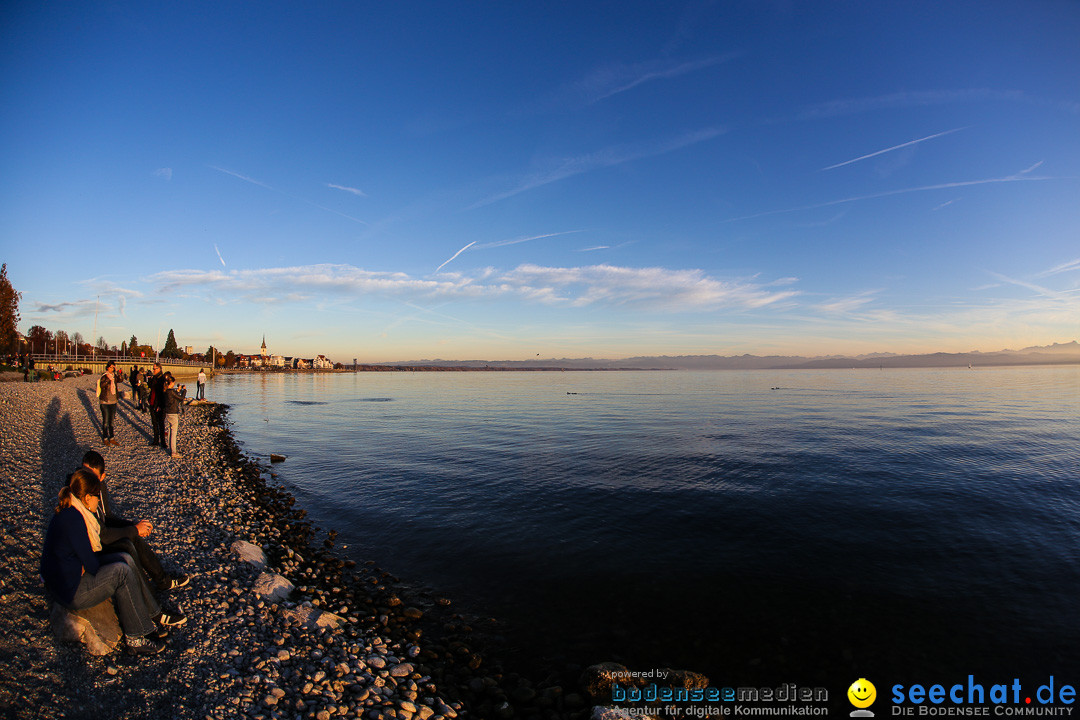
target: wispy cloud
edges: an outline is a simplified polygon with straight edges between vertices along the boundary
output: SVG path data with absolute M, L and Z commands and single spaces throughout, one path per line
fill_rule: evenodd
M 405 300 L 478 300 L 514 297 L 526 303 L 568 306 L 625 306 L 652 312 L 695 312 L 722 308 L 753 309 L 778 304 L 800 294 L 792 288 L 774 289 L 750 280 L 720 280 L 695 269 L 636 268 L 601 265 L 577 267 L 547 267 L 528 263 L 506 272 L 488 268 L 469 274 L 442 275 L 438 280 L 415 278 L 403 273 L 368 271 L 348 265 L 321 265 L 225 271 L 180 270 L 163 272 L 149 278 L 160 293 L 197 292 L 201 289 L 215 295 L 256 302 L 261 298 L 279 298 L 291 292 L 316 296 L 361 296 L 373 294 Z
M 848 297 L 834 299 L 827 302 L 816 305 L 817 309 L 827 314 L 848 314 L 861 309 L 875 300 L 875 295 L 880 291 L 876 290 L 864 291 Z
M 880 150 L 849 160 L 823 168 L 822 171 L 832 170 L 838 168 L 901 149 L 967 129 L 967 127 L 961 127 L 914 140 Z
M 485 198 L 468 207 L 469 210 L 491 204 L 539 187 L 598 169 L 610 167 L 645 158 L 662 155 L 712 139 L 727 131 L 723 128 L 713 127 L 692 132 L 656 143 L 611 147 L 592 153 L 549 161 L 547 167 L 524 176 L 510 189 Z
M 145 295 L 140 291 L 120 286 L 108 278 L 96 277 L 79 281 L 75 284 L 83 286 L 89 293 L 94 295 L 93 299 L 85 299 L 55 303 L 40 301 L 35 302 L 28 308 L 28 314 L 42 318 L 48 316 L 48 323 L 58 323 L 92 317 L 99 314 L 105 317 L 124 317 L 128 301 L 132 298 L 143 302 Z
M 1020 182 L 1067 181 L 1074 181 L 1079 178 L 1064 176 L 1035 176 L 1019 173 L 1013 175 L 995 178 L 947 183 L 900 189 L 867 195 L 847 198 L 809 205 L 769 211 L 728 219 L 724 223 L 733 222 L 780 214 L 784 214 L 888 197 L 912 193 L 925 192 L 937 190 L 993 184 Z
M 1035 277 L 1045 277 L 1067 272 L 1080 270 L 1080 258 L 1079 258 L 1063 263 L 1037 274 Z
M 613 63 L 597 68 L 584 78 L 573 85 L 573 91 L 583 97 L 587 103 L 595 103 L 622 93 L 649 82 L 674 78 L 724 63 L 737 56 L 734 52 L 726 55 L 709 57 L 696 60 L 679 62 L 666 58 L 648 62 L 629 64 Z
M 1006 283 L 1025 288 L 1034 292 L 1044 297 L 1055 300 L 1063 300 L 1067 299 L 1067 294 L 1054 290 L 1045 287 L 1025 280 L 1013 278 L 997 272 L 989 271 L 990 275 Z
M 634 268 L 605 265 L 578 267 L 547 267 L 525 264 L 503 276 L 502 280 L 515 286 L 524 294 L 544 302 L 569 303 L 574 306 L 602 305 L 629 305 L 667 311 L 727 307 L 758 308 L 792 298 L 800 293 L 793 290 L 775 291 L 765 290 L 761 285 L 745 281 L 724 281 L 709 277 L 702 270 L 673 270 L 665 268 Z
M 31 310 L 32 313 L 42 314 L 51 313 L 62 313 L 68 316 L 74 317 L 92 315 L 97 304 L 95 300 L 80 300 L 72 302 L 64 302 L 52 304 L 41 302 L 36 303 Z
M 215 244 L 213 245 L 214 249 L 223 267 L 227 265 L 223 258 L 217 245 Z
M 165 167 L 157 169 L 153 172 L 153 176 L 160 178 L 167 181 L 171 181 L 173 173 L 172 168 Z
M 527 113 L 559 113 L 598 103 L 647 84 L 674 79 L 720 65 L 737 57 L 739 53 L 728 54 L 694 59 L 676 59 L 669 56 L 635 63 L 609 62 L 596 67 L 583 76 L 565 84 L 529 102 L 522 110 Z
M 362 197 L 367 197 L 367 194 L 360 190 L 356 188 L 349 187 L 335 184 L 331 183 L 327 183 L 327 187 L 340 190 Z
M 822 119 L 874 111 L 968 102 L 995 101 L 1016 102 L 1054 108 L 1073 114 L 1080 114 L 1080 103 L 1069 101 L 1055 101 L 1031 96 L 1022 91 L 998 90 L 982 88 L 899 92 L 873 97 L 836 100 L 807 107 L 798 117 L 803 120 Z
M 955 198 L 940 204 L 933 208 L 933 212 L 934 211 L 940 210 L 958 201 L 961 198 Z

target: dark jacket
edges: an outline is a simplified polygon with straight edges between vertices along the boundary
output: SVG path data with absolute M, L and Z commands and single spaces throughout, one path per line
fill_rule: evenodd
M 95 575 L 101 567 L 89 541 L 86 524 L 79 510 L 74 507 L 69 507 L 54 515 L 47 529 L 41 563 L 41 573 L 47 589 L 64 605 L 70 605 L 81 582 L 82 570 Z
M 152 408 L 155 412 L 161 412 L 164 406 L 165 394 L 165 385 L 166 379 L 163 373 L 155 375 L 150 375 L 148 382 L 150 393 L 150 401 Z
M 186 387 L 183 391 L 179 391 L 174 387 L 165 391 L 164 408 L 164 414 L 179 414 L 182 403 L 186 395 Z

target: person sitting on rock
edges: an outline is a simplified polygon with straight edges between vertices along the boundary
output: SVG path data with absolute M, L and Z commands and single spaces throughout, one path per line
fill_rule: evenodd
M 73 611 L 93 607 L 109 598 L 113 599 L 128 651 L 137 654 L 155 654 L 164 649 L 163 637 L 153 618 L 161 616 L 160 608 L 130 563 L 131 557 L 121 553 L 102 553 L 97 519 L 94 513 L 100 500 L 101 483 L 92 471 L 80 468 L 73 475 L 68 484 L 60 490 L 56 511 L 46 532 L 41 564 L 41 572 L 46 589 L 53 599 Z
M 101 483 L 100 499 L 95 512 L 100 525 L 100 537 L 106 552 L 126 552 L 134 558 L 152 584 L 161 592 L 176 589 L 189 585 L 189 577 L 185 575 L 170 576 L 166 574 L 157 555 L 146 541 L 154 526 L 146 519 L 133 522 L 114 513 L 105 481 L 107 476 L 104 459 L 98 452 L 91 450 L 83 456 L 82 467 L 93 472 Z M 180 613 L 171 613 L 178 618 L 184 618 Z M 174 624 L 184 624 L 182 620 Z

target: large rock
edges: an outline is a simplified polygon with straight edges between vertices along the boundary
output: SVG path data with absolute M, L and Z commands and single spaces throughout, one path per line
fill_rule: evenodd
M 580 679 L 581 688 L 597 703 L 606 703 L 611 701 L 613 683 L 617 682 L 622 688 L 641 687 L 652 683 L 662 687 L 693 689 L 709 687 L 709 679 L 704 675 L 691 671 L 666 668 L 654 670 L 647 673 L 632 673 L 623 665 L 612 662 L 605 662 L 585 668 Z
M 611 706 L 594 706 L 589 720 L 652 720 L 656 717 L 652 715 L 632 713 L 625 709 Z
M 624 686 L 633 684 L 632 680 L 628 680 L 630 673 L 626 666 L 613 662 L 603 662 L 586 668 L 583 672 L 579 682 L 582 689 L 596 701 L 610 702 L 612 685 L 617 682 Z
M 70 610 L 59 603 L 53 603 L 50 619 L 50 625 L 55 636 L 62 641 L 83 643 L 91 655 L 100 656 L 108 654 L 118 646 L 123 634 L 111 599 L 107 599 L 97 605 L 77 611 Z
M 345 618 L 307 606 L 299 606 L 295 608 L 288 608 L 284 610 L 285 615 L 294 619 L 305 628 L 312 629 L 324 628 L 339 629 L 346 624 Z
M 250 564 L 261 570 L 267 566 L 267 558 L 262 548 L 251 543 L 241 540 L 237 540 L 231 546 L 231 550 L 239 556 L 241 560 Z
M 662 683 L 674 688 L 683 688 L 688 690 L 705 688 L 709 686 L 709 678 L 702 674 L 686 670 L 663 669 L 660 673 L 666 673 L 665 678 Z
M 294 589 L 294 584 L 281 575 L 267 572 L 262 572 L 255 581 L 253 588 L 254 592 L 266 601 L 275 602 L 287 599 Z

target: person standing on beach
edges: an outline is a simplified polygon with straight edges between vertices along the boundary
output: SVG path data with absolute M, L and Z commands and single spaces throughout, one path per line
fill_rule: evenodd
M 201 400 L 205 399 L 205 391 L 206 375 L 204 369 L 200 368 L 197 380 L 197 385 L 196 400 Z
M 138 395 L 139 373 L 139 369 L 137 365 L 134 364 L 129 374 L 129 382 L 131 389 L 131 401 L 133 409 L 138 409 L 139 402 Z
M 138 397 L 138 408 L 140 412 L 147 412 L 149 407 L 148 396 L 147 375 L 143 369 L 140 369 L 138 376 L 138 385 L 137 389 Z
M 177 450 L 177 444 L 179 425 L 179 417 L 182 404 L 186 395 L 186 386 L 181 386 L 177 389 L 176 382 L 171 374 L 167 374 L 164 407 L 167 445 L 171 458 L 177 459 L 181 457 Z
M 106 371 L 98 381 L 98 394 L 102 417 L 102 437 L 105 445 L 119 446 L 114 439 L 113 422 L 117 404 L 117 394 L 116 381 L 114 376 L 115 368 L 115 362 L 111 361 L 106 365 Z
M 164 412 L 165 380 L 160 363 L 155 362 L 153 366 L 153 373 L 148 383 L 149 387 L 149 404 L 153 434 L 153 438 L 149 444 L 165 447 Z

